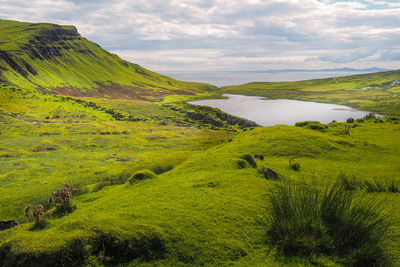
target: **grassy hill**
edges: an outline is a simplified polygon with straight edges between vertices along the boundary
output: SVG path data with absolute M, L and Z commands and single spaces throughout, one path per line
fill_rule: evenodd
M 257 82 L 234 86 L 229 86 L 220 88 L 219 93 L 225 93 L 263 96 L 275 99 L 294 99 L 320 102 L 341 104 L 351 106 L 361 110 L 376 112 L 387 115 L 400 115 L 400 70 L 374 73 L 331 78 L 293 82 Z
M 98 45 L 80 36 L 75 27 L 71 26 L 62 26 L 44 23 L 27 23 L 5 20 L 0 20 L 0 82 L 26 88 L 34 89 L 46 92 L 75 96 L 94 96 L 112 98 L 146 99 L 157 101 L 168 95 L 192 95 L 216 88 L 209 85 L 198 83 L 183 82 L 152 72 L 137 65 L 123 60 L 116 55 L 109 53 Z
M 165 266 L 194 265 L 219 265 L 258 266 L 307 265 L 312 264 L 332 266 L 352 264 L 340 258 L 316 254 L 309 257 L 299 256 L 284 258 L 268 245 L 267 230 L 267 218 L 270 211 L 268 204 L 276 186 L 283 183 L 297 184 L 306 183 L 322 188 L 337 181 L 339 176 L 352 177 L 361 184 L 367 182 L 385 185 L 394 180 L 399 189 L 399 125 L 392 120 L 376 121 L 372 119 L 358 124 L 349 135 L 343 132 L 343 123 L 331 123 L 325 132 L 301 127 L 280 126 L 256 128 L 237 134 L 231 141 L 192 156 L 187 161 L 170 171 L 141 180 L 133 180 L 122 185 L 108 186 L 97 192 L 88 193 L 75 197 L 76 210 L 64 216 L 47 219 L 48 224 L 41 230 L 31 230 L 32 222 L 0 233 L 0 254 L 6 255 L 3 263 L 7 266 L 15 264 L 28 265 L 38 261 L 48 265 L 58 265 L 64 262 L 79 264 L 111 264 L 124 263 Z M 356 197 L 362 199 L 368 198 L 381 205 L 386 215 L 394 223 L 389 234 L 389 242 L 386 246 L 393 258 L 392 264 L 400 264 L 400 219 L 398 211 L 400 207 L 400 195 L 386 190 L 356 188 Z M 256 168 L 252 167 L 242 159 L 245 154 L 253 155 L 257 153 L 264 154 L 264 160 L 256 160 Z M 259 171 L 263 168 L 270 168 L 279 175 L 278 180 L 268 179 Z M 300 165 L 300 171 L 291 170 L 288 162 L 293 156 Z
M 344 104 L 382 113 L 399 115 L 399 71 L 288 83 L 254 83 L 217 89 L 205 84 L 181 82 L 149 71 L 119 58 L 80 36 L 74 27 L 0 20 L 0 221 L 16 220 L 20 225 L 0 232 L 0 266 L 329 266 L 396 266 L 400 264 L 400 126 L 398 117 L 375 118 L 371 116 L 350 124 L 336 122 L 326 125 L 315 122 L 306 122 L 293 126 L 258 127 L 252 122 L 226 114 L 216 109 L 185 104 L 183 100 L 213 96 L 217 92 L 267 96 L 274 98 L 290 98 Z M 43 211 L 38 208 L 34 217 L 31 209 L 43 205 Z M 60 202 L 53 200 L 60 194 L 66 198 Z M 23 209 L 30 204 L 31 208 L 27 212 Z M 44 212 L 54 213 L 47 217 Z

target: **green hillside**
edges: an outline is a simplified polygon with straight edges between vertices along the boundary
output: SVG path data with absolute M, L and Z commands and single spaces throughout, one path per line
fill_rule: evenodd
M 400 266 L 400 118 L 400 96 L 400 72 L 396 71 L 308 81 L 275 83 L 255 83 L 219 88 L 204 84 L 181 82 L 149 71 L 109 53 L 79 35 L 74 27 L 0 20 L 0 266 L 235 266 Z M 184 104 L 189 99 L 220 97 L 219 93 L 233 93 L 344 104 L 388 115 L 377 118 L 372 114 L 351 123 L 334 122 L 324 125 L 318 122 L 303 122 L 293 126 L 260 127 L 253 122 L 230 115 L 213 108 Z M 19 222 L 17 226 L 3 230 L 8 220 Z
M 75 27 L 71 26 L 62 26 L 44 23 L 27 23 L 5 20 L 0 20 L 0 81 L 13 85 L 42 91 L 74 96 L 95 96 L 113 98 L 122 98 L 160 100 L 165 96 L 177 94 L 191 95 L 215 88 L 207 84 L 183 82 L 152 72 L 137 65 L 123 60 L 116 55 L 109 53 L 96 44 L 80 36 Z
M 311 257 L 296 257 L 282 258 L 268 245 L 267 232 L 268 199 L 278 184 L 287 183 L 294 185 L 302 183 L 312 184 L 318 188 L 322 188 L 337 181 L 340 175 L 350 177 L 361 183 L 368 182 L 383 185 L 394 180 L 399 187 L 399 126 L 391 119 L 376 123 L 372 120 L 358 123 L 349 136 L 343 132 L 343 123 L 329 124 L 326 132 L 299 127 L 281 126 L 258 128 L 237 134 L 232 141 L 192 156 L 186 162 L 163 174 L 151 176 L 147 179 L 104 188 L 100 191 L 77 196 L 74 200 L 76 210 L 64 216 L 47 219 L 48 225 L 43 230 L 31 230 L 32 222 L 0 233 L 0 254 L 6 255 L 3 264 L 10 267 L 14 264 L 28 265 L 39 260 L 42 264 L 58 265 L 64 262 L 79 264 L 106 264 L 129 263 L 153 266 L 206 265 L 270 266 L 314 264 L 324 266 L 350 265 L 342 258 L 332 257 L 315 254 Z M 389 234 L 389 242 L 386 246 L 392 256 L 395 265 L 400 263 L 400 219 L 398 211 L 400 207 L 400 194 L 387 191 L 360 189 L 356 189 L 358 198 L 374 199 L 374 203 L 380 203 L 388 217 L 394 223 Z M 253 168 L 241 158 L 246 154 L 253 155 L 257 153 L 264 154 L 264 160 L 255 159 L 257 167 Z M 279 175 L 277 180 L 265 178 L 258 170 L 269 167 Z M 293 156 L 301 167 L 300 172 L 289 168 L 288 162 Z

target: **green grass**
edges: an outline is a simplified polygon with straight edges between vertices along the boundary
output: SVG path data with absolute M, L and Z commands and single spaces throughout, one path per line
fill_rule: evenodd
M 388 115 L 400 115 L 400 86 L 391 82 L 400 80 L 400 70 L 393 71 L 356 75 L 336 78 L 322 79 L 292 82 L 264 82 L 250 83 L 241 85 L 224 87 L 220 88 L 219 93 L 225 93 L 262 96 L 274 99 L 292 99 L 348 105 L 355 108 Z
M 153 169 L 159 172 L 177 165 L 195 153 L 213 146 L 228 138 L 226 131 L 212 130 L 196 121 L 184 122 L 183 116 L 157 103 L 131 100 L 126 100 L 123 107 L 119 100 L 106 102 L 102 101 L 95 102 L 102 108 L 95 109 L 61 97 L 22 90 L 11 87 L 1 87 L 0 98 L 0 220 L 13 219 L 23 220 L 23 209 L 25 205 L 43 202 L 54 189 L 67 182 L 91 189 L 101 188 L 105 185 L 124 183 L 134 172 L 143 168 Z M 106 111 L 111 108 L 128 116 L 134 114 L 140 121 L 117 121 Z
M 381 265 L 390 262 L 395 266 L 400 264 L 400 198 L 398 182 L 400 178 L 400 129 L 398 117 L 375 118 L 370 116 L 356 122 L 348 134 L 344 123 L 301 122 L 294 126 L 255 127 L 254 123 L 229 115 L 212 108 L 184 104 L 191 99 L 221 97 L 218 93 L 233 93 L 344 104 L 384 114 L 399 115 L 399 87 L 391 83 L 400 79 L 399 71 L 296 82 L 270 83 L 254 83 L 217 89 L 211 85 L 181 82 L 149 71 L 119 58 L 80 36 L 74 27 L 0 20 L 0 164 L 0 220 L 17 219 L 21 224 L 14 228 L 0 232 L 0 266 L 114 266 L 118 264 L 132 266 L 305 266 Z M 23 209 L 28 204 L 43 204 L 46 210 L 52 207 L 46 202 L 52 192 L 62 186 L 66 181 L 81 190 L 72 198 L 72 212 L 46 218 L 42 229 L 34 229 L 32 220 L 24 217 Z M 264 159 L 255 158 L 256 153 L 263 155 Z M 337 181 L 341 186 L 331 187 Z
M 287 184 L 279 187 L 270 198 L 270 205 L 268 219 L 268 234 L 271 244 L 277 247 L 277 250 L 285 255 L 298 255 L 309 256 L 313 254 L 324 254 L 342 258 L 342 263 L 348 266 L 378 266 L 389 265 L 391 260 L 387 250 L 387 242 L 390 225 L 382 205 L 371 198 L 362 200 L 350 192 L 335 184 L 322 191 L 311 186 L 302 184 L 297 186 Z
M 306 182 L 322 190 L 329 184 L 335 182 L 341 171 L 350 176 L 355 175 L 362 180 L 396 178 L 399 173 L 399 125 L 391 122 L 374 123 L 373 119 L 359 124 L 349 135 L 343 134 L 343 123 L 329 124 L 326 132 L 299 127 L 281 126 L 258 128 L 238 133 L 232 141 L 193 155 L 183 163 L 151 179 L 147 179 L 131 184 L 108 186 L 99 191 L 80 195 L 73 200 L 77 210 L 65 217 L 49 219 L 47 227 L 39 231 L 29 231 L 30 224 L 22 225 L 8 231 L 0 232 L 2 252 L 17 258 L 29 255 L 26 261 L 40 259 L 44 255 L 57 255 L 67 253 L 63 259 L 77 253 L 82 256 L 74 258 L 81 263 L 93 258 L 101 262 L 128 262 L 136 258 L 135 254 L 120 258 L 111 247 L 110 252 L 94 249 L 82 250 L 88 243 L 91 247 L 101 244 L 96 238 L 98 232 L 118 238 L 117 244 L 134 240 L 144 226 L 151 232 L 142 237 L 155 236 L 164 245 L 161 250 L 151 249 L 151 257 L 138 258 L 135 262 L 143 264 L 149 261 L 153 265 L 177 265 L 181 264 L 208 265 L 222 265 L 226 264 L 243 265 L 308 265 L 312 262 L 320 264 L 341 265 L 348 256 L 314 255 L 308 257 L 298 256 L 281 258 L 268 244 L 267 223 L 269 197 L 278 183 L 293 183 Z M 388 220 L 393 222 L 387 248 L 395 264 L 399 264 L 400 248 L 400 228 L 399 221 L 400 195 L 391 193 L 365 193 L 381 203 Z M 237 162 L 245 154 L 253 155 L 257 153 L 264 154 L 264 161 L 257 159 L 257 169 L 248 166 L 238 170 Z M 264 167 L 270 168 L 279 174 L 280 181 L 267 180 L 258 170 Z M 300 172 L 289 169 L 289 160 L 293 156 L 301 165 Z M 148 241 L 142 241 L 142 246 L 147 247 Z M 75 247 L 78 240 L 83 245 Z
M 71 26 L 62 26 L 45 23 L 26 23 L 0 19 L 0 81 L 26 88 L 77 96 L 97 96 L 111 98 L 145 99 L 155 101 L 161 101 L 165 96 L 180 95 L 193 95 L 215 89 L 215 87 L 207 84 L 180 81 L 152 72 L 137 65 L 123 60 L 116 55 L 108 52 L 96 44 L 80 36 L 75 27 Z

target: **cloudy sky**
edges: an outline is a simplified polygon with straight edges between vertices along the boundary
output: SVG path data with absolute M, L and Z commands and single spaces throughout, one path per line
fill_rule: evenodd
M 117 0 L 113 1 L 95 0 L 0 0 L 0 18 L 36 22 L 50 22 L 60 24 L 75 25 L 83 36 L 125 59 L 156 71 L 175 70 L 264 70 L 293 68 L 300 69 L 338 68 L 343 67 L 360 68 L 379 67 L 393 69 L 400 69 L 400 0 L 355 0 L 351 1 L 325 0 Z

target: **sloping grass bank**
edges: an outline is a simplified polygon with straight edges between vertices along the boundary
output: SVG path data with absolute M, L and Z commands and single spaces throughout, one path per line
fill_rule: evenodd
M 319 251 L 287 257 L 280 256 L 278 247 L 269 245 L 275 240 L 268 236 L 268 217 L 272 215 L 269 205 L 273 204 L 270 197 L 275 195 L 275 187 L 281 183 L 296 185 L 303 183 L 311 184 L 324 192 L 326 186 L 336 182 L 340 173 L 360 179 L 399 179 L 399 125 L 383 119 L 381 124 L 371 120 L 361 123 L 345 135 L 343 123 L 331 123 L 325 132 L 299 127 L 280 126 L 257 128 L 239 133 L 229 142 L 192 156 L 182 164 L 165 173 L 124 185 L 107 186 L 99 191 L 75 197 L 76 210 L 64 217 L 48 219 L 48 226 L 40 231 L 29 231 L 30 224 L 21 225 L 9 230 L 0 232 L 0 247 L 10 264 L 28 263 L 32 261 L 45 263 L 44 255 L 57 255 L 76 242 L 81 242 L 83 249 L 68 251 L 66 255 L 73 255 L 71 251 L 86 252 L 78 258 L 80 265 L 90 261 L 100 264 L 123 262 L 132 264 L 169 266 L 174 265 L 233 265 L 258 266 L 307 265 L 314 264 L 335 266 L 350 262 L 356 258 L 357 251 L 347 247 L 340 248 L 350 253 L 323 253 Z M 391 256 L 393 265 L 400 264 L 400 213 L 400 194 L 390 192 L 370 193 L 359 191 L 354 203 L 367 197 L 372 197 L 382 205 L 384 217 L 391 222 L 390 237 L 386 240 L 385 253 Z M 114 247 L 103 250 L 93 249 L 102 242 L 92 242 L 100 232 L 115 237 L 116 244 L 132 244 L 142 227 L 147 227 L 146 242 L 141 242 L 139 248 L 149 247 L 149 252 L 138 257 L 134 253 L 120 256 L 114 253 Z M 238 165 L 245 154 L 262 154 L 265 159 L 255 159 L 255 169 L 247 163 Z M 260 172 L 261 168 L 269 168 L 278 174 L 278 179 L 268 179 Z M 327 241 L 334 250 L 347 242 L 333 239 Z M 290 158 L 300 165 L 297 171 L 288 166 Z M 366 235 L 369 243 L 375 236 Z M 350 219 L 352 212 L 342 218 Z M 14 257 L 25 261 L 13 261 Z M 152 246 L 153 242 L 163 246 Z M 364 250 L 359 255 L 366 255 Z

